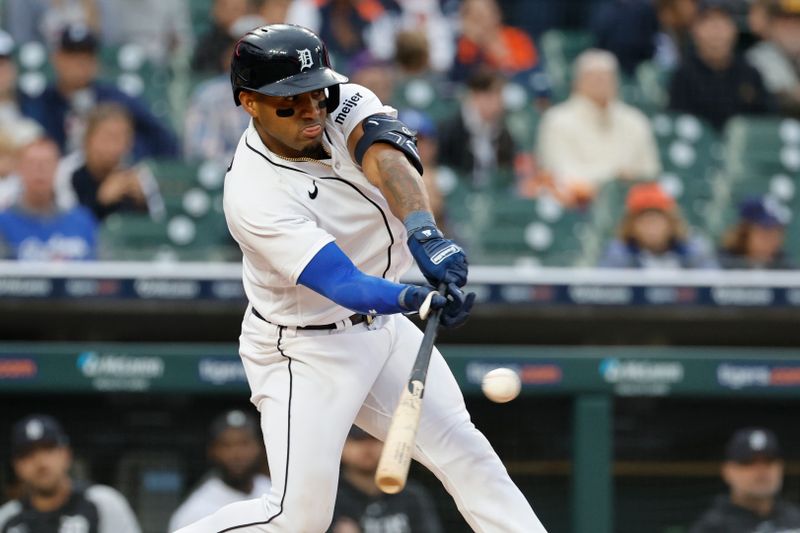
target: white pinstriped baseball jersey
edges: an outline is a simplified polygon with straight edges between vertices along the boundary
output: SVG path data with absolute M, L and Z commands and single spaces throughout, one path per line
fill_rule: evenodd
M 360 168 L 352 161 L 347 148 L 347 138 L 355 127 L 368 116 L 378 113 L 396 114 L 396 110 L 382 104 L 370 90 L 355 84 L 341 85 L 341 104 L 326 120 L 323 145 L 331 157 L 326 160 L 290 160 L 277 156 L 265 146 L 251 122 L 240 141 L 225 180 L 224 209 L 229 230 L 241 247 L 243 254 L 243 280 L 245 291 L 252 305 L 271 323 L 288 326 L 301 326 L 332 323 L 344 319 L 353 313 L 296 282 L 304 268 L 322 247 L 334 240 L 363 273 L 396 281 L 414 262 L 406 245 L 406 231 L 401 221 L 394 217 L 379 189 L 369 183 Z

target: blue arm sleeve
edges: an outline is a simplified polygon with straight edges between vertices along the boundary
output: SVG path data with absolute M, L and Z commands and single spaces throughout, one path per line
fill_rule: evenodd
M 376 277 L 367 275 L 360 271 L 336 244 L 332 242 L 323 247 L 308 264 L 298 278 L 298 283 L 309 288 L 344 307 L 360 313 L 392 314 L 407 311 L 400 306 L 399 295 L 406 286 Z

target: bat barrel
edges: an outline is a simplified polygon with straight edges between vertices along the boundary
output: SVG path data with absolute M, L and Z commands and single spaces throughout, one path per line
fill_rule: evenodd
M 438 308 L 428 319 L 422 341 L 407 386 L 402 391 L 387 434 L 375 477 L 375 483 L 382 492 L 389 494 L 399 493 L 405 486 L 416 440 L 416 435 L 420 420 L 424 390 L 428 367 L 442 310 Z M 444 294 L 444 286 L 441 293 Z

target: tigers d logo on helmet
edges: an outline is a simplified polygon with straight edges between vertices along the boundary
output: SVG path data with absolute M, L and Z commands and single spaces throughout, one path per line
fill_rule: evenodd
M 309 49 L 304 49 L 302 50 L 297 50 L 301 64 L 300 65 L 300 71 L 313 67 L 313 60 L 311 52 Z

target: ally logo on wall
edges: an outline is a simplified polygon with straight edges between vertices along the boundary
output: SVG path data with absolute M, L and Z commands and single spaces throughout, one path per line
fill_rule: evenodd
M 163 377 L 165 369 L 165 363 L 161 357 L 120 354 L 107 354 L 95 352 L 86 352 L 79 354 L 76 364 L 78 369 L 83 376 L 92 380 L 93 387 L 98 390 L 115 391 L 141 391 L 150 389 L 152 380 Z
M 606 383 L 613 384 L 615 393 L 622 395 L 663 395 L 668 393 L 672 385 L 679 383 L 684 379 L 685 370 L 682 363 L 674 361 L 625 360 L 614 358 L 608 358 L 601 361 L 598 371 Z

